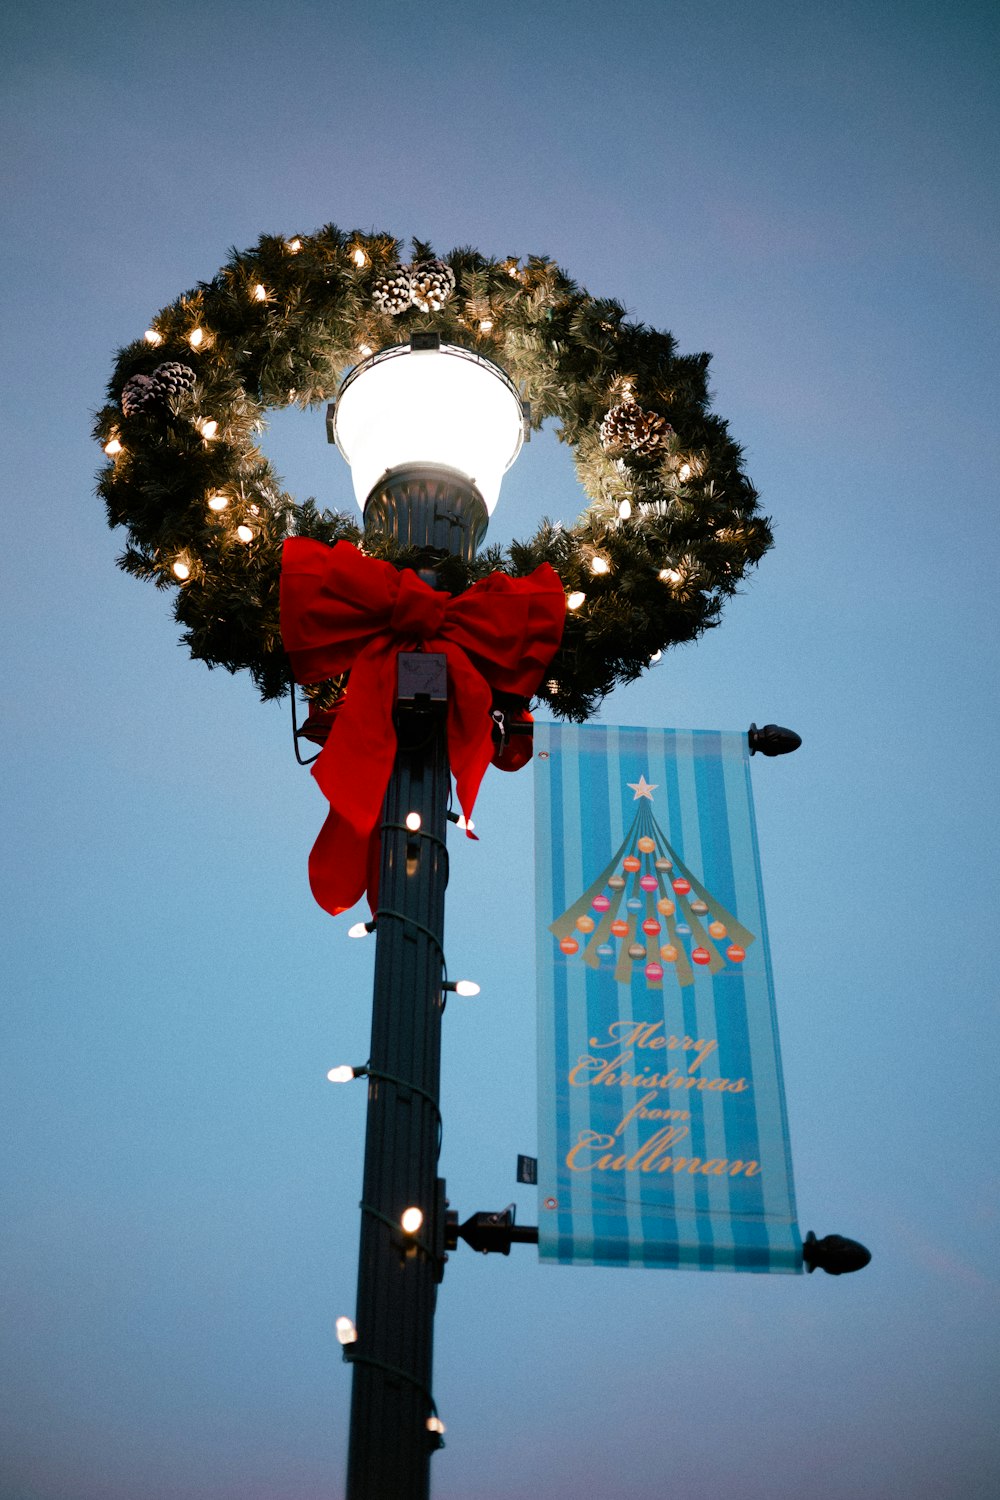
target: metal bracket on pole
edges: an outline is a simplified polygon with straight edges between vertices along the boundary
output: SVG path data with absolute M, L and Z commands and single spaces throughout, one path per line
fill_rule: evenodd
M 510 1204 L 502 1211 L 474 1213 L 464 1224 L 459 1224 L 458 1213 L 451 1211 L 447 1213 L 445 1249 L 457 1249 L 459 1236 L 472 1248 L 484 1254 L 493 1252 L 509 1255 L 511 1243 L 538 1243 L 538 1226 L 519 1226 L 515 1224 L 516 1209 L 514 1204 Z

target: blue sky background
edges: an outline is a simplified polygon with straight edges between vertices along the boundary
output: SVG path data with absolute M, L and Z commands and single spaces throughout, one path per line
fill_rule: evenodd
M 506 1259 L 455 1253 L 439 1301 L 435 1391 L 449 1445 L 433 1462 L 436 1500 L 579 1496 L 845 1500 L 985 1500 L 996 1495 L 998 1346 L 996 720 L 997 11 L 988 4 L 728 4 L 324 3 L 37 4 L 6 17 L 3 71 L 5 416 L 4 721 L 8 752 L 4 876 L 2 1355 L 0 1498 L 8 1500 L 324 1500 L 342 1493 L 349 1383 L 332 1320 L 353 1307 L 365 1092 L 326 1084 L 328 1066 L 366 1057 L 373 944 L 353 943 L 310 899 L 305 859 L 322 817 L 322 797 L 293 760 L 285 708 L 260 706 L 250 684 L 188 662 L 161 594 L 122 575 L 92 484 L 101 455 L 88 434 L 117 346 L 259 232 L 304 233 L 328 221 L 504 254 L 549 253 L 589 289 L 713 356 L 713 388 L 776 525 L 777 545 L 717 630 L 606 702 L 604 722 L 730 728 L 777 719 L 803 734 L 800 753 L 753 764 L 801 1224 L 863 1239 L 875 1258 L 859 1277 L 752 1277 L 541 1267 L 528 1247 Z M 531 771 L 487 778 L 477 810 L 481 842 L 454 841 L 447 930 L 449 969 L 483 981 L 480 999 L 448 1006 L 444 1054 L 445 1176 L 461 1214 L 517 1200 L 521 1221 L 536 1221 L 532 1191 L 514 1184 L 515 1154 L 535 1149 Z M 503 541 L 582 508 L 567 451 L 544 439 L 527 448 L 506 483 L 490 536 Z M 325 440 L 322 415 L 282 414 L 266 444 L 292 493 L 350 509 L 349 473 Z

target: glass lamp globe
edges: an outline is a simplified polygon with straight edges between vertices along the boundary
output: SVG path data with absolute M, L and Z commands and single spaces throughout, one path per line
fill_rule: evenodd
M 390 507 L 393 527 L 400 525 L 400 512 L 428 500 L 440 510 L 442 504 L 476 514 L 480 537 L 496 504 L 503 476 L 518 455 L 524 436 L 524 412 L 516 386 L 499 366 L 473 351 L 443 343 L 433 334 L 370 355 L 347 375 L 329 419 L 329 435 L 351 467 L 355 495 L 369 523 L 372 513 Z

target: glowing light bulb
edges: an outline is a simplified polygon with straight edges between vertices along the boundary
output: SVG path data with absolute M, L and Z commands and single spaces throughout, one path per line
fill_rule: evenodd
M 688 463 L 683 463 L 678 472 L 678 476 L 681 482 L 684 483 L 690 478 L 692 472 L 691 467 Z
M 516 280 L 520 279 L 521 273 L 517 264 L 512 264 L 508 266 L 508 273 L 511 278 Z
M 618 515 L 621 520 L 626 520 L 630 518 L 632 514 L 632 505 L 629 499 L 624 499 L 619 503 L 618 510 Z
M 426 1429 L 431 1432 L 436 1434 L 441 1435 L 446 1431 L 445 1423 L 436 1415 L 430 1415 L 426 1421 Z
M 152 346 L 159 346 L 163 341 L 163 337 L 156 329 L 150 328 L 145 331 L 143 336 L 145 341 Z
M 203 345 L 205 338 L 205 334 L 204 329 L 199 326 L 192 330 L 188 336 L 188 342 L 192 349 L 197 349 Z
M 417 1234 L 424 1221 L 423 1211 L 418 1207 L 412 1206 L 405 1209 L 401 1217 L 400 1223 L 404 1231 L 409 1234 Z
M 359 354 L 364 358 L 369 357 L 373 351 L 369 345 L 363 343 L 359 345 Z
M 481 988 L 479 984 L 473 981 L 467 980 L 460 980 L 455 983 L 455 993 L 461 996 L 471 997 L 477 995 L 481 992 Z
M 659 571 L 658 576 L 660 580 L 674 585 L 680 581 L 682 576 L 680 572 L 674 569 L 665 568 Z
M 663 651 L 658 649 L 649 659 L 649 665 L 651 666 L 657 664 L 662 658 Z
M 184 581 L 190 577 L 191 571 L 189 563 L 183 558 L 179 558 L 172 564 L 172 570 L 174 574 L 179 580 Z
M 546 685 L 548 691 L 553 694 L 557 694 L 559 691 L 560 685 L 557 679 L 549 679 Z
M 295 254 L 299 252 L 302 247 L 302 243 L 299 238 L 295 238 L 290 241 L 288 241 L 286 247 L 290 253 Z
M 367 926 L 363 921 L 359 921 L 351 926 L 348 931 L 348 937 L 356 939 L 369 936 L 369 930 Z
M 124 451 L 123 446 L 118 437 L 114 435 L 104 446 L 104 451 L 108 456 L 113 457 Z
M 608 561 L 604 556 L 597 554 L 591 560 L 591 570 L 596 575 L 602 575 L 607 574 L 610 570 L 610 565 Z
M 587 598 L 585 592 L 579 590 L 570 593 L 567 599 L 567 606 L 569 610 L 574 611 L 580 608 Z
M 326 1076 L 329 1081 L 335 1083 L 345 1083 L 353 1080 L 356 1076 L 353 1068 L 349 1065 L 338 1065 L 328 1071 Z
M 214 512 L 220 512 L 226 509 L 229 504 L 229 497 L 222 493 L 215 493 L 208 497 L 208 506 Z
M 467 820 L 463 813 L 456 818 L 456 827 L 464 831 L 474 831 L 475 825 L 473 821 Z
M 348 1345 L 357 1341 L 358 1336 L 356 1327 L 352 1319 L 343 1315 L 336 1319 L 335 1325 L 337 1338 L 341 1345 Z
M 214 419 L 201 420 L 200 429 L 202 435 L 205 440 L 210 441 L 214 439 L 218 432 L 218 421 Z
M 364 250 L 357 246 L 352 253 L 352 260 L 357 267 L 362 268 L 366 266 L 368 262 L 368 258 Z
M 254 533 L 252 528 L 244 524 L 242 524 L 236 528 L 236 534 L 239 540 L 245 544 L 249 544 L 254 539 Z
M 255 301 L 264 302 L 267 300 L 267 291 L 263 284 L 257 283 L 253 289 L 253 296 Z
M 492 331 L 494 325 L 492 319 L 484 319 L 479 321 L 479 332 L 486 333 Z

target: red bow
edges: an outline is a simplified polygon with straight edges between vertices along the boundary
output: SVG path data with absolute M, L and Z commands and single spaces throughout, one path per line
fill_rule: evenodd
M 555 569 L 544 563 L 525 579 L 494 573 L 456 597 L 434 590 L 413 572 L 363 555 L 351 543 L 339 542 L 332 548 L 313 539 L 294 538 L 284 541 L 280 601 L 282 639 L 298 683 L 314 683 L 350 671 L 350 686 L 313 773 L 331 809 L 310 856 L 309 873 L 313 894 L 324 909 L 337 915 L 377 888 L 378 858 L 377 824 L 395 759 L 396 658 L 402 649 L 445 653 L 448 669 L 448 751 L 459 800 L 467 820 L 492 753 L 491 688 L 530 697 L 560 643 L 565 615 L 565 595 Z

